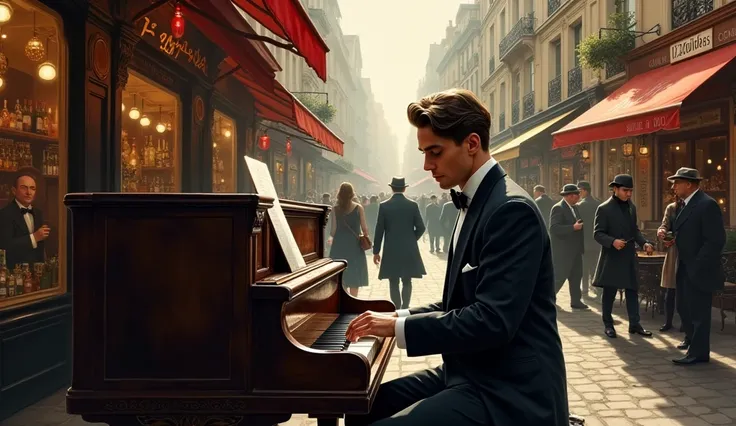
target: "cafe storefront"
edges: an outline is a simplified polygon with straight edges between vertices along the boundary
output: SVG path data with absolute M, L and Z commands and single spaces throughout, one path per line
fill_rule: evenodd
M 554 147 L 561 148 L 588 143 L 604 160 L 593 163 L 594 172 L 601 172 L 598 191 L 606 194 L 606 185 L 617 173 L 630 173 L 636 179 L 635 197 L 641 221 L 654 223 L 661 221 L 665 206 L 674 200 L 667 177 L 683 166 L 697 168 L 704 177 L 700 187 L 715 199 L 722 209 L 726 226 L 736 222 L 733 176 L 736 170 L 732 160 L 736 146 L 734 139 L 736 88 L 736 43 L 736 4 L 731 3 L 632 51 L 627 59 L 627 82 L 602 101 L 554 134 Z

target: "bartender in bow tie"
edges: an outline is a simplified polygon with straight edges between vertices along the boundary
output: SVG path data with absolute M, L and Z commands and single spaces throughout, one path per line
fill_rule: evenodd
M 44 241 L 49 237 L 50 229 L 43 221 L 42 211 L 33 206 L 37 189 L 35 179 L 29 175 L 19 175 L 16 179 L 12 191 L 13 198 L 7 206 L 0 210 L 0 248 L 6 249 L 7 267 L 12 270 L 16 264 L 44 262 L 45 258 L 44 251 Z

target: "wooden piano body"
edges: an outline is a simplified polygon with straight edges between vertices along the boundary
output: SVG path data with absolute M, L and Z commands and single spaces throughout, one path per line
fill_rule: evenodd
M 71 214 L 71 282 L 73 294 L 73 379 L 67 394 L 67 411 L 90 421 L 113 425 L 198 426 L 271 425 L 285 421 L 294 413 L 307 413 L 320 419 L 320 424 L 336 424 L 341 414 L 368 412 L 395 345 L 394 337 L 351 344 L 347 350 L 328 351 L 309 348 L 324 330 L 339 323 L 333 320 L 368 310 L 393 311 L 392 302 L 357 300 L 342 289 L 341 281 L 346 262 L 323 258 L 324 228 L 330 207 L 285 201 L 280 202 L 307 266 L 291 273 L 267 214 L 274 200 L 247 194 L 137 194 L 99 193 L 66 195 L 65 202 Z

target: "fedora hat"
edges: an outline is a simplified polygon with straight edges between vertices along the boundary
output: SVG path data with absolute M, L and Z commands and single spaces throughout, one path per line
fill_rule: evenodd
M 393 177 L 391 183 L 388 185 L 393 188 L 405 188 L 409 186 L 405 182 L 405 178 L 403 177 Z
M 693 168 L 681 167 L 683 168 L 678 169 L 674 176 L 667 177 L 668 181 L 673 181 L 678 179 L 682 180 L 695 181 L 699 181 L 703 179 L 700 175 L 698 170 Z
M 573 184 L 565 184 L 560 194 L 561 196 L 572 194 L 578 194 L 581 192 L 580 191 L 577 185 Z
M 579 181 L 577 185 L 579 189 L 583 189 L 589 191 L 591 191 L 591 186 L 589 182 L 587 181 Z
M 609 183 L 609 187 L 613 187 L 615 186 L 634 189 L 633 176 L 626 174 L 621 174 L 615 176 L 612 182 Z

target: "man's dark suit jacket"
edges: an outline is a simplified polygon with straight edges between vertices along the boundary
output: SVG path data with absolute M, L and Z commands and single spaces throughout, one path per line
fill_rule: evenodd
M 582 230 L 584 237 L 584 249 L 586 252 L 591 251 L 600 251 L 600 245 L 595 241 L 594 234 L 594 229 L 595 214 L 598 207 L 601 203 L 599 200 L 591 196 L 588 196 L 577 203 L 576 207 L 584 224 L 583 230 Z
M 541 196 L 535 199 L 535 201 L 540 211 L 547 229 L 549 228 L 549 223 L 551 210 L 554 204 L 555 204 L 553 200 L 546 194 L 542 194 Z
M 444 231 L 449 235 L 451 233 L 459 213 L 457 209 L 454 205 L 452 201 L 447 201 L 442 207 L 440 219 L 441 224 Z
M 445 232 L 440 221 L 442 207 L 435 203 L 431 203 L 426 206 L 426 211 L 424 216 L 427 229 L 430 235 L 441 235 Z
M 425 307 L 412 309 L 404 324 L 407 352 L 410 357 L 442 353 L 448 386 L 469 382 L 477 387 L 486 406 L 491 425 L 528 425 L 567 426 L 569 421 L 564 359 L 556 321 L 555 294 L 549 237 L 544 230 L 544 221 L 535 203 L 522 188 L 507 177 L 500 165 L 495 165 L 487 174 L 473 197 L 457 241 L 457 247 L 450 251 L 442 301 Z M 475 268 L 467 272 L 461 272 L 466 263 Z
M 676 236 L 676 243 L 678 251 L 679 261 L 684 263 L 689 278 L 689 282 L 694 284 L 702 291 L 710 292 L 723 289 L 725 279 L 723 267 L 721 261 L 721 255 L 726 239 L 722 213 L 716 201 L 699 189 L 682 210 L 675 221 L 672 229 Z
M 376 226 L 373 253 L 379 255 L 383 242 L 383 254 L 380 265 L 379 274 L 379 279 L 404 278 L 421 278 L 426 273 L 418 246 L 417 240 L 422 236 L 426 229 L 417 203 L 409 199 L 402 193 L 394 193 L 392 197 L 380 204 Z
M 28 227 L 18 205 L 15 200 L 11 200 L 9 204 L 0 211 L 0 247 L 6 250 L 7 265 L 11 270 L 16 264 L 40 262 L 44 262 L 45 258 L 44 251 L 45 240 L 37 242 L 37 248 L 33 249 Z M 40 209 L 33 207 L 32 209 L 34 220 L 34 231 L 39 229 L 43 224 L 43 216 Z
M 559 278 L 567 278 L 576 260 L 574 256 L 579 256 L 583 254 L 584 250 L 584 237 L 585 227 L 592 227 L 593 223 L 584 223 L 583 229 L 576 231 L 573 226 L 576 221 L 571 208 L 563 199 L 552 207 L 550 215 L 549 233 L 551 238 L 552 254 L 555 272 Z M 573 206 L 578 216 L 580 217 L 577 207 Z

